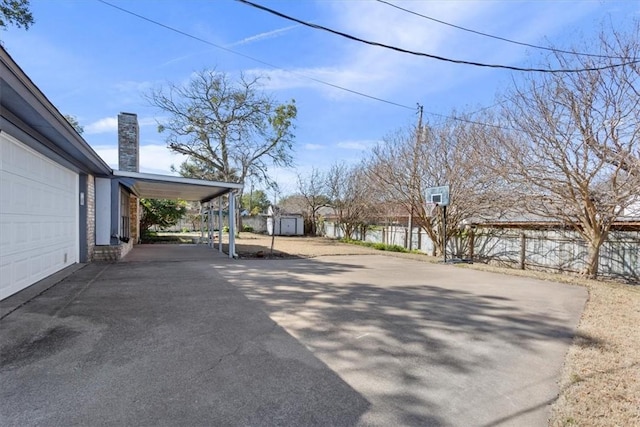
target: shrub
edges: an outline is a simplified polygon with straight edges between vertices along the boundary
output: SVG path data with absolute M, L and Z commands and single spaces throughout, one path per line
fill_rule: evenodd
M 377 250 L 395 252 L 407 252 L 409 251 L 402 246 L 398 245 L 390 245 L 382 243 L 377 243 L 360 241 L 347 239 L 341 239 L 342 242 L 352 244 L 368 247 L 370 247 Z
M 143 234 L 141 238 L 141 243 L 147 244 L 160 243 L 169 244 L 173 243 L 175 244 L 186 243 L 190 243 L 191 239 L 186 238 L 174 235 L 157 235 L 157 233 L 149 232 Z
M 243 231 L 248 232 L 253 232 L 254 230 L 254 228 L 253 227 L 248 225 L 244 225 L 243 227 Z

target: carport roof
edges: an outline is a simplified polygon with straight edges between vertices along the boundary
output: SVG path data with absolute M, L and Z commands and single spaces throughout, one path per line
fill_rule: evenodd
M 239 183 L 218 182 L 172 176 L 114 170 L 113 173 L 114 177 L 120 178 L 121 183 L 129 188 L 138 196 L 144 198 L 175 199 L 181 199 L 189 201 L 195 201 L 206 202 L 232 191 L 242 189 L 243 185 Z

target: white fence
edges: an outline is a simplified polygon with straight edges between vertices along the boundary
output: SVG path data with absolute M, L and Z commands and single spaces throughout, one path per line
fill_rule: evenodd
M 266 216 L 262 215 L 257 215 L 255 216 L 242 216 L 242 223 L 243 227 L 248 226 L 252 227 L 255 233 L 267 233 L 267 225 Z M 187 218 L 183 218 L 175 225 L 164 229 L 164 231 L 178 232 L 183 231 L 200 231 L 200 220 L 191 221 Z M 225 213 L 223 216 L 223 226 L 228 226 L 228 217 Z M 153 231 L 159 231 L 158 229 Z
M 526 269 L 541 269 L 571 272 L 579 272 L 584 270 L 588 255 L 587 246 L 575 231 L 566 230 L 477 229 L 474 234 L 473 243 L 473 251 L 470 250 L 468 236 L 451 238 L 448 243 L 448 255 L 456 257 L 467 258 L 472 255 L 475 261 L 498 263 Z M 608 240 L 601 246 L 599 261 L 599 275 L 623 279 L 631 283 L 640 284 L 640 231 L 611 231 Z M 384 226 L 368 230 L 363 240 L 359 233 L 354 234 L 354 239 L 377 243 L 393 244 L 408 248 L 408 228 L 401 226 Z M 411 248 L 431 255 L 433 248 L 433 243 L 425 232 L 414 228 L 411 234 Z M 343 238 L 343 232 L 333 223 L 324 223 L 324 235 L 333 238 Z

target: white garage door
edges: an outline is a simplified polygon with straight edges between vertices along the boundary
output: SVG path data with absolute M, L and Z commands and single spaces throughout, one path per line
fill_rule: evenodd
M 296 233 L 296 219 L 294 218 L 282 218 L 280 222 L 280 231 L 282 235 L 295 235 Z
M 77 196 L 78 192 L 78 175 L 73 172 L 24 145 L 14 138 L 2 131 L 0 140 L 0 300 L 5 298 L 65 267 L 77 262 L 79 257 L 78 216 Z

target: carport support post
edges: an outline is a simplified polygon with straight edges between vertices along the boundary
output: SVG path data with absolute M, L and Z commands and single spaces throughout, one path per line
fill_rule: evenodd
M 521 270 L 525 270 L 526 266 L 526 235 L 524 231 L 520 233 L 520 249 L 519 266 Z
M 200 235 L 199 244 L 203 242 L 204 238 L 204 214 L 203 205 L 204 204 L 200 203 Z
M 236 195 L 234 191 L 229 194 L 229 243 L 228 247 L 229 251 L 229 258 L 234 258 L 235 252 L 235 236 L 236 230 L 235 215 Z
M 218 200 L 219 204 L 218 211 L 218 246 L 219 252 L 223 253 L 222 252 L 222 234 L 223 212 L 223 202 L 222 197 L 219 197 Z
M 214 246 L 213 235 L 213 221 L 211 218 L 211 203 L 210 203 L 208 204 L 207 205 L 207 245 L 211 248 L 215 247 Z
M 218 238 L 220 237 L 221 229 L 221 225 L 219 221 L 220 220 L 216 221 L 216 212 L 215 205 L 211 203 L 211 208 L 210 212 L 211 216 L 212 241 L 212 247 L 216 248 L 215 247 L 216 240 L 215 231 L 216 227 L 218 230 Z M 218 247 L 220 247 L 220 244 L 218 244 Z
M 209 205 L 210 237 L 211 247 L 215 249 L 216 242 L 215 227 L 216 229 L 215 205 L 211 202 L 210 201 Z

